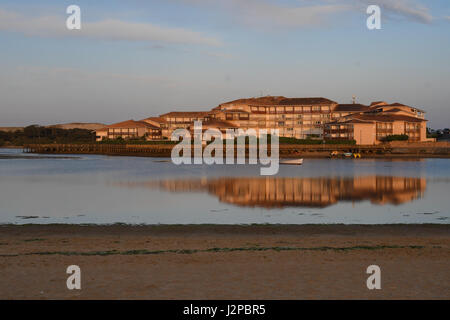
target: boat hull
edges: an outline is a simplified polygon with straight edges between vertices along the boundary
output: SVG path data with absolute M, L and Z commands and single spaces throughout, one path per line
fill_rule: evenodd
M 284 160 L 280 161 L 280 164 L 287 165 L 302 165 L 303 163 L 303 159 L 294 159 L 290 160 Z

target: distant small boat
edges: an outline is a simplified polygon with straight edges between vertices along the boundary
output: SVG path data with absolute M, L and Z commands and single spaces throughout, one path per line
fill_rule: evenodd
M 353 155 L 353 153 L 349 152 L 351 153 L 344 153 L 344 156 L 347 157 L 352 157 Z
M 289 165 L 301 165 L 303 164 L 303 160 L 302 158 L 300 159 L 296 159 L 284 160 L 280 161 L 280 164 Z

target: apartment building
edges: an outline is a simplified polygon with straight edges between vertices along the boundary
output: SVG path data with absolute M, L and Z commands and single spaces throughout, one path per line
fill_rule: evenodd
M 325 98 L 287 98 L 280 96 L 274 97 L 273 96 L 257 98 L 241 99 L 221 104 L 210 112 L 209 118 L 230 122 L 235 126 L 244 130 L 250 129 L 255 129 L 258 135 L 261 129 L 266 129 L 269 133 L 271 129 L 278 129 L 281 137 L 289 137 L 301 139 L 309 137 L 322 137 L 324 124 L 331 121 L 331 117 L 332 111 L 337 104 L 336 102 Z
M 184 128 L 188 129 L 196 121 L 207 121 L 209 112 L 207 111 L 193 111 L 191 112 L 171 112 L 164 114 L 160 115 L 160 118 L 164 119 L 167 123 L 169 128 L 173 129 L 180 128 Z
M 126 139 L 134 139 L 143 137 L 147 140 L 158 140 L 162 138 L 161 131 L 158 127 L 142 121 L 127 120 L 125 121 L 109 125 L 96 131 L 96 140 L 100 141 L 104 139 L 115 139 L 119 138 Z
M 106 137 L 112 139 L 116 137 L 128 138 L 145 136 L 149 139 L 170 139 L 173 131 L 177 129 L 186 129 L 193 132 L 194 121 L 202 121 L 204 131 L 209 128 L 215 127 L 224 133 L 229 129 L 254 129 L 258 136 L 263 129 L 270 133 L 270 129 L 278 129 L 280 137 L 288 137 L 300 139 L 312 138 L 323 139 L 355 140 L 357 144 L 371 145 L 381 143 L 387 136 L 404 134 L 408 135 L 410 141 L 416 141 L 420 142 L 429 141 L 426 136 L 426 128 L 425 111 L 399 103 L 389 104 L 383 101 L 377 101 L 367 105 L 354 103 L 350 104 L 340 104 L 336 102 L 322 97 L 300 98 L 288 98 L 281 96 L 267 96 L 264 97 L 241 99 L 223 103 L 209 111 L 199 111 L 171 112 L 137 121 L 132 120 L 112 125 L 97 131 L 97 139 L 100 140 Z
M 430 141 L 426 135 L 426 122 L 423 110 L 396 103 L 392 104 L 382 103 L 373 104 L 367 111 L 361 112 L 357 112 L 338 118 L 324 126 L 324 139 L 349 140 L 355 140 L 357 145 L 372 145 L 382 143 L 389 135 L 407 135 L 409 141 L 416 142 L 423 142 Z
M 160 128 L 159 129 L 161 133 L 161 139 L 165 138 L 166 137 L 170 137 L 171 132 L 170 132 L 169 128 L 169 124 L 166 120 L 166 119 L 159 117 L 151 117 L 144 119 L 143 119 L 139 121 L 145 122 L 149 124 L 158 128 Z
M 332 112 L 331 119 L 334 120 L 353 114 L 358 113 L 365 112 L 370 110 L 370 107 L 365 105 L 354 103 L 356 104 L 339 104 L 333 108 Z

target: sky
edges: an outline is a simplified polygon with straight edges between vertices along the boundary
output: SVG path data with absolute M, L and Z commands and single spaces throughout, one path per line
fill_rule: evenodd
M 268 95 L 292 97 L 325 97 L 340 103 L 350 103 L 354 94 L 359 103 L 368 104 L 373 101 L 399 102 L 426 110 L 431 128 L 450 127 L 450 2 L 446 0 L 159 0 L 20 0 L 0 0 L 0 126 L 44 125 L 73 122 L 92 122 L 111 123 L 131 119 L 137 120 L 171 111 L 208 110 L 223 102 L 245 97 Z M 81 8 L 81 30 L 70 30 L 66 28 L 67 6 L 75 4 Z M 368 6 L 376 4 L 381 7 L 381 30 L 369 30 L 366 25 Z

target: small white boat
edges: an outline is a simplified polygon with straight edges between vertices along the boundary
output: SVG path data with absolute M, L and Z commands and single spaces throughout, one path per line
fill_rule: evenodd
M 303 158 L 299 159 L 294 159 L 284 160 L 280 161 L 280 164 L 289 165 L 302 165 L 303 163 Z
M 344 153 L 344 156 L 347 157 L 352 157 L 353 155 L 353 153 L 349 152 L 348 153 Z

